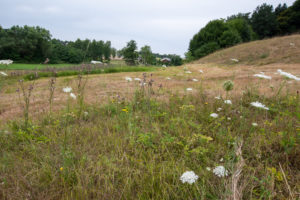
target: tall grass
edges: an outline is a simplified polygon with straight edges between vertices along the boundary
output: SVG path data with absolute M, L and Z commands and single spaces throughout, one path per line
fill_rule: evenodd
M 82 101 L 83 107 L 73 105 L 70 110 L 52 114 L 55 120 L 50 120 L 45 116 L 34 122 L 24 131 L 18 121 L 11 122 L 10 128 L 0 133 L 0 184 L 0 199 L 196 199 L 286 199 L 298 195 L 300 179 L 299 166 L 300 161 L 299 134 L 299 94 L 278 95 L 275 87 L 273 96 L 267 97 L 248 89 L 241 97 L 232 99 L 233 105 L 227 105 L 222 101 L 206 95 L 204 87 L 197 94 L 180 96 L 171 92 L 165 101 L 157 98 L 162 91 L 161 87 L 154 87 L 152 77 L 144 74 L 141 87 L 137 88 L 133 101 L 121 96 L 117 96 L 99 105 L 87 105 Z M 189 170 L 194 171 L 200 178 L 193 184 L 183 184 L 179 179 L 182 173 Z M 230 173 L 224 177 L 218 177 L 207 169 L 222 165 Z M 252 101 L 259 101 L 270 107 L 269 111 L 249 106 Z M 88 114 L 81 118 L 76 115 L 81 108 Z M 219 113 L 219 118 L 209 117 L 212 112 Z M 217 112 L 218 107 L 227 108 Z M 259 126 L 252 126 L 255 121 Z

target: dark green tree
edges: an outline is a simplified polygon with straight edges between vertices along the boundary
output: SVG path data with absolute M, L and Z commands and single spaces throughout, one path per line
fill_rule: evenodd
M 282 12 L 281 12 L 277 18 L 279 25 L 280 33 L 283 34 L 287 34 L 299 31 L 300 29 L 300 0 L 296 0 L 293 4 L 293 5 L 288 8 Z
M 229 27 L 232 31 L 235 30 L 238 34 L 239 36 L 242 40 L 242 42 L 247 42 L 252 40 L 253 32 L 251 25 L 243 18 L 234 18 L 236 19 L 232 19 L 228 21 L 227 22 L 227 23 Z M 240 40 L 239 42 L 241 42 Z M 226 46 L 228 46 L 227 44 Z M 222 44 L 221 45 L 222 47 Z
M 251 18 L 251 22 L 253 30 L 257 34 L 260 39 L 273 36 L 277 34 L 279 30 L 276 16 L 273 10 L 273 6 L 272 5 L 268 5 L 265 3 L 260 6 L 259 5 L 253 13 Z
M 215 20 L 211 21 L 203 28 L 196 34 L 194 36 L 190 42 L 189 47 L 189 51 L 191 52 L 191 56 L 195 58 L 199 58 L 209 54 L 210 53 L 221 47 L 218 43 L 219 38 L 221 37 L 224 31 L 228 30 L 228 26 L 223 19 L 219 20 Z
M 129 65 L 135 65 L 138 57 L 137 47 L 137 43 L 133 40 L 132 40 L 127 43 L 127 46 L 122 49 L 122 54 L 124 58 L 126 63 Z
M 237 31 L 233 29 L 229 29 L 229 30 L 224 31 L 222 35 L 219 39 L 219 43 L 222 48 L 224 48 L 229 47 L 242 42 L 242 39 Z

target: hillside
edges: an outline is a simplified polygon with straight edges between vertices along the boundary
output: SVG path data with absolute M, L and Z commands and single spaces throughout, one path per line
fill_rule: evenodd
M 263 65 L 277 63 L 284 63 L 289 64 L 300 63 L 300 34 L 295 35 L 280 37 L 276 37 L 271 39 L 261 40 L 245 43 L 229 48 L 218 51 L 200 59 L 194 62 L 195 64 L 202 63 L 229 64 L 233 64 L 240 63 L 238 64 L 257 65 Z M 231 59 L 238 59 L 239 62 L 232 61 Z

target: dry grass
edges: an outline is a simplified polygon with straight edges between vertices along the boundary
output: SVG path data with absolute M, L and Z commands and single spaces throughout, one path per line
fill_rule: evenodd
M 262 65 L 277 63 L 300 63 L 300 56 L 299 58 L 300 50 L 300 34 L 294 35 L 281 37 L 277 37 L 270 39 L 256 41 L 242 44 L 226 49 L 218 51 L 203 58 L 194 63 L 208 63 L 229 64 L 233 65 L 235 63 L 229 59 L 235 58 L 239 60 L 241 64 Z
M 268 96 L 272 89 L 270 86 L 277 87 L 282 83 L 283 77 L 274 73 L 279 69 L 289 72 L 300 77 L 300 64 L 275 64 L 260 66 L 249 66 L 243 65 L 226 67 L 213 64 L 188 64 L 181 67 L 173 67 L 166 70 L 161 70 L 153 73 L 154 87 L 158 87 L 162 83 L 162 90 L 182 94 L 188 93 L 185 91 L 186 87 L 195 89 L 189 93 L 195 93 L 200 87 L 204 88 L 206 93 L 212 97 L 223 93 L 222 86 L 223 82 L 227 80 L 233 80 L 235 84 L 235 89 L 232 94 L 234 96 L 240 96 L 245 89 L 251 85 L 259 92 Z M 101 104 L 114 96 L 119 95 L 123 97 L 131 98 L 135 90 L 139 85 L 138 81 L 128 82 L 125 79 L 126 76 L 142 78 L 142 72 L 136 72 L 132 73 L 123 73 L 113 74 L 93 75 L 88 77 L 88 82 L 86 90 L 86 103 L 91 104 Z M 15 91 L 19 86 L 15 84 L 3 88 L 4 94 L 1 98 L 0 107 L 1 109 L 0 120 L 4 122 L 21 116 L 22 114 L 19 103 L 18 95 Z M 48 112 L 48 99 L 49 95 L 48 86 L 48 79 L 41 79 L 36 81 L 30 108 L 32 117 L 37 119 L 40 113 Z M 75 88 L 76 84 L 76 77 L 57 78 L 56 88 L 54 96 L 53 109 L 57 111 L 63 108 L 67 99 L 67 95 L 61 91 L 63 87 L 68 86 Z M 293 93 L 299 90 L 299 81 L 288 80 L 286 83 L 291 92 Z M 263 72 L 267 75 L 272 76 L 272 80 L 263 80 L 252 76 L 253 74 Z M 184 67 L 191 71 L 191 74 L 184 73 Z M 165 94 L 160 94 L 159 98 L 163 99 Z M 192 82 L 194 78 L 200 80 L 197 82 Z M 204 71 L 202 75 L 199 71 L 200 69 Z M 170 76 L 171 80 L 165 78 Z M 31 83 L 27 82 L 28 86 Z

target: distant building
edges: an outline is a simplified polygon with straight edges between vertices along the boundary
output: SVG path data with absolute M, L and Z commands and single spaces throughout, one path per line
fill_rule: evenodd
M 171 59 L 169 58 L 162 58 L 161 61 L 163 63 L 170 63 L 171 61 Z

